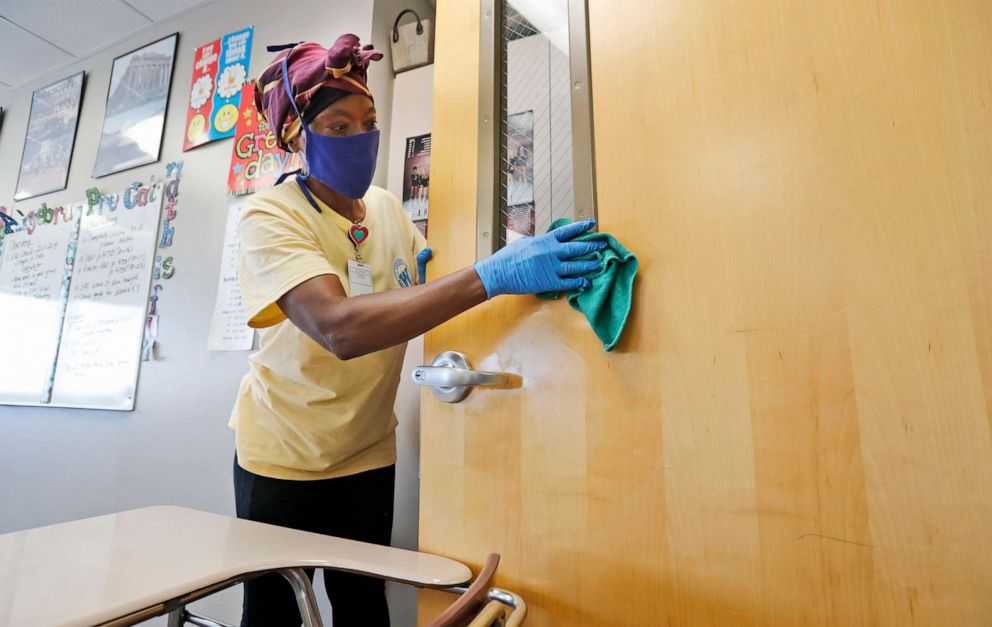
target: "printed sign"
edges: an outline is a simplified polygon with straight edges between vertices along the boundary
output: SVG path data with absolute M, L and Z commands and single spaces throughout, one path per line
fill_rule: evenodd
M 278 148 L 275 137 L 268 124 L 255 108 L 253 100 L 254 82 L 247 82 L 242 91 L 240 112 L 236 128 L 228 177 L 228 193 L 234 195 L 249 194 L 273 186 L 282 174 L 299 169 L 302 165 L 299 156 L 293 153 L 288 153 Z
M 215 140 L 233 136 L 238 119 L 241 90 L 246 81 L 251 51 L 253 26 L 228 34 L 195 50 L 183 151 L 185 151 Z

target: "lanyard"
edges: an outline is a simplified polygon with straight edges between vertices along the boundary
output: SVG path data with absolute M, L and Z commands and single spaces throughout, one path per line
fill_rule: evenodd
M 361 262 L 362 258 L 359 249 L 360 245 L 368 239 L 369 229 L 361 224 L 361 221 L 356 221 L 350 227 L 347 233 L 348 238 L 352 242 L 355 249 L 355 255 L 356 261 Z M 304 177 L 298 174 L 295 178 L 296 182 L 312 207 L 319 213 L 323 213 L 322 212 L 304 181 Z
M 298 185 L 310 204 L 319 214 L 323 212 L 316 202 L 304 181 L 305 177 L 300 174 L 296 174 L 295 180 Z

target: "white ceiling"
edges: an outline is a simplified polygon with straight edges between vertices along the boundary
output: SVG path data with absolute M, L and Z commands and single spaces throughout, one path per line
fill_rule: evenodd
M 0 93 L 25 85 L 45 73 L 96 53 L 130 37 L 153 24 L 213 0 L 0 0 Z

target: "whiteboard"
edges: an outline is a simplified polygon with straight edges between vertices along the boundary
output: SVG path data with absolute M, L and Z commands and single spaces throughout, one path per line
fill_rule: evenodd
M 43 402 L 49 391 L 68 285 L 67 268 L 71 268 L 72 243 L 77 233 L 85 204 L 77 203 L 59 214 L 60 220 L 44 224 L 33 223 L 30 227 L 5 235 L 0 243 L 0 402 L 21 405 L 35 405 Z
M 113 209 L 103 204 L 82 216 L 75 259 L 58 354 L 51 399 L 51 405 L 130 411 L 134 405 L 148 295 L 154 262 L 162 201 L 163 184 L 159 183 L 145 191 L 125 190 L 124 197 L 140 199 L 130 208 L 123 204 Z

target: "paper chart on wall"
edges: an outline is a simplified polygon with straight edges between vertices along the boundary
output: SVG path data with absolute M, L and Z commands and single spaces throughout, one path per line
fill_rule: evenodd
M 82 217 L 71 286 L 69 292 L 52 393 L 51 404 L 122 410 L 133 410 L 148 295 L 155 254 L 162 199 L 162 184 L 150 188 L 130 189 L 124 192 L 124 205 L 112 210 L 100 204 L 99 210 L 89 211 Z
M 237 230 L 242 204 L 237 202 L 229 207 L 226 226 L 218 288 L 208 340 L 208 350 L 228 351 L 251 350 L 254 340 L 254 330 L 247 326 L 247 320 L 237 276 L 238 234 Z
M 36 224 L 6 235 L 0 249 L 0 366 L 0 401 L 10 404 L 40 404 L 47 395 L 56 353 L 65 298 L 63 286 L 68 289 L 67 268 L 71 267 L 72 247 L 84 205 L 79 204 L 60 209 L 49 223 Z

